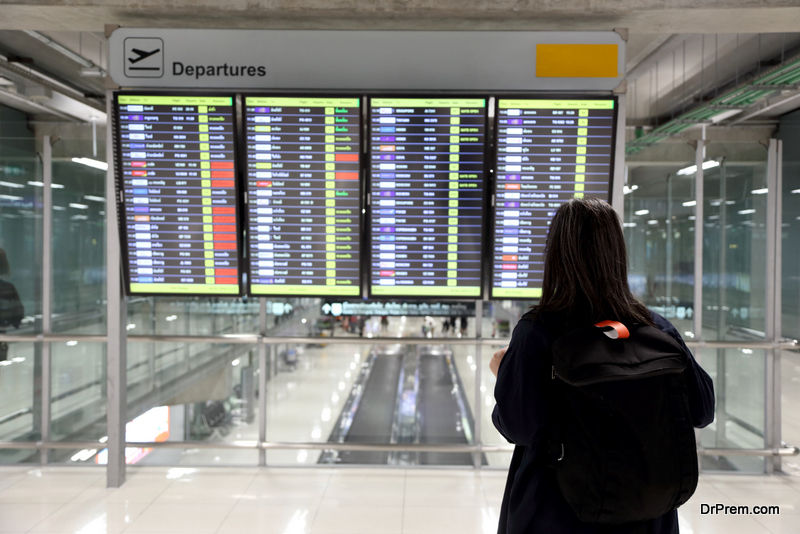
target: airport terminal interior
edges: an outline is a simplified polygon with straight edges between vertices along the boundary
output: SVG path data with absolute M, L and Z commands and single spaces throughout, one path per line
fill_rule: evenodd
M 699 490 L 678 512 L 682 534 L 784 534 L 800 532 L 800 9 L 795 2 L 677 1 L 664 8 L 645 2 L 433 2 L 171 2 L 79 2 L 0 2 L 0 533 L 495 533 L 512 449 L 492 424 L 495 379 L 488 365 L 493 353 L 508 344 L 516 324 L 541 295 L 541 251 L 553 209 L 573 196 L 600 196 L 621 215 L 629 259 L 628 283 L 635 297 L 673 323 L 715 385 L 716 420 L 698 433 Z M 230 55 L 230 65 L 194 66 L 169 60 L 179 47 L 187 57 L 207 39 Z M 524 164 L 535 160 L 531 130 L 549 144 L 540 175 Z M 426 149 L 417 159 L 404 133 L 424 129 Z M 746 516 L 708 510 L 718 504 L 749 508 Z M 591 46 L 596 60 L 558 60 Z M 546 129 L 524 128 L 537 113 L 551 121 Z M 178 226 L 171 241 L 158 235 L 173 219 Z M 526 174 L 549 195 L 526 192 Z M 258 42 L 275 44 L 271 51 L 246 50 Z M 427 169 L 425 190 L 412 185 Z M 170 205 L 170 186 L 183 196 Z

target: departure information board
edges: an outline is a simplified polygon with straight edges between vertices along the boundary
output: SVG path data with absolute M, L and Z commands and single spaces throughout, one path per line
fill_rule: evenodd
M 361 296 L 360 276 L 361 198 L 360 179 L 360 102 L 359 98 L 297 97 L 245 97 L 245 107 L 249 241 L 250 293 L 256 295 L 329 296 Z
M 369 239 L 370 253 L 370 294 L 377 297 L 390 296 L 477 298 L 482 296 L 482 259 L 486 116 L 486 101 L 482 99 L 376 99 L 370 101 L 370 185 L 371 197 Z
M 234 124 L 233 98 L 205 96 L 153 96 L 120 94 L 117 98 L 119 187 L 123 190 L 122 217 L 128 288 L 131 294 L 239 295 L 240 290 Z
M 611 186 L 615 120 L 615 101 L 611 99 L 601 100 L 499 100 L 498 105 L 496 187 L 494 203 L 493 260 L 491 298 L 541 298 L 545 241 L 551 219 L 560 205 L 574 197 L 590 196 L 608 201 Z

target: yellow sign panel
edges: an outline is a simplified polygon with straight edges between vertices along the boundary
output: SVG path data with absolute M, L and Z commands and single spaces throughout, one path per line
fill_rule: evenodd
M 536 44 L 536 76 L 542 78 L 615 78 L 619 77 L 618 54 L 618 45 L 612 44 Z

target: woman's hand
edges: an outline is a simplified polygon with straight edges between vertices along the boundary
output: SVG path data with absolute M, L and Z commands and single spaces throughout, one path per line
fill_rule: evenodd
M 508 345 L 495 353 L 489 363 L 490 370 L 491 370 L 495 377 L 497 377 L 499 367 L 503 357 L 508 349 Z

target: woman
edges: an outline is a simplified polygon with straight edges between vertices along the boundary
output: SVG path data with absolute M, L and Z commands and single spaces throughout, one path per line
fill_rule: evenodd
M 538 305 L 517 324 L 509 346 L 495 353 L 489 367 L 497 377 L 493 422 L 502 435 L 516 445 L 509 470 L 500 517 L 499 534 L 535 533 L 574 534 L 678 534 L 678 522 L 676 510 L 646 522 L 614 526 L 584 523 L 578 519 L 562 496 L 556 482 L 554 469 L 547 467 L 544 436 L 551 427 L 551 401 L 546 394 L 550 373 L 549 347 L 554 340 L 567 332 L 605 320 L 613 320 L 628 324 L 642 323 L 657 327 L 677 340 L 688 356 L 688 367 L 684 373 L 693 425 L 700 428 L 710 424 L 714 415 L 714 398 L 712 380 L 697 364 L 675 328 L 660 315 L 650 312 L 632 296 L 627 283 L 627 256 L 623 234 L 617 215 L 607 203 L 593 198 L 571 200 L 558 209 L 552 222 L 546 242 L 542 296 Z
M 19 327 L 24 316 L 24 309 L 14 285 L 4 280 L 0 279 L 0 334 L 5 334 L 8 327 L 20 328 Z M 0 277 L 2 277 L 10 275 L 10 268 L 4 248 L 0 248 Z M 5 361 L 8 357 L 9 347 L 8 343 L 0 341 L 0 361 Z

